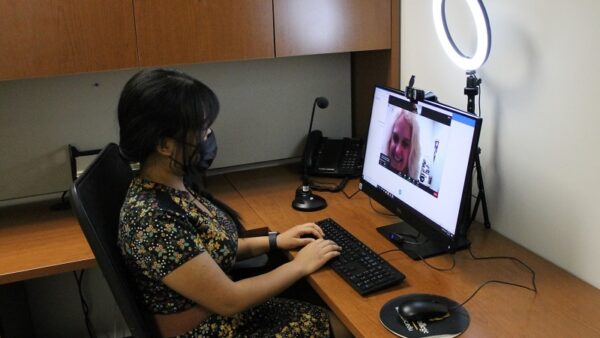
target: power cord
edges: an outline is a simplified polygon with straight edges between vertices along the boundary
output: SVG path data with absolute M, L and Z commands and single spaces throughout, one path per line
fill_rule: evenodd
M 452 263 L 450 267 L 446 268 L 438 267 L 435 266 L 430 263 L 424 258 L 421 255 L 417 254 L 421 261 L 430 268 L 437 271 L 444 272 L 448 272 L 453 270 L 456 265 L 456 260 L 454 255 L 455 254 L 451 255 L 452 259 Z M 401 251 L 400 249 L 391 249 L 378 254 L 378 255 L 382 255 L 390 252 Z M 421 244 L 426 242 L 427 241 L 422 241 Z M 410 242 L 406 241 L 406 243 L 411 244 Z
M 519 259 L 515 257 L 509 256 L 483 256 L 485 257 L 475 256 L 473 253 L 469 245 L 468 250 L 471 257 L 475 260 L 481 260 L 504 259 L 515 261 L 522 265 L 531 272 L 532 276 L 532 287 L 520 284 L 499 280 L 489 280 L 483 283 L 464 301 L 458 305 L 456 305 L 450 309 L 455 309 L 465 305 L 467 303 L 485 286 L 492 283 L 501 284 L 518 287 L 529 290 L 535 293 L 538 293 L 536 282 L 536 275 L 534 270 L 525 263 Z M 437 271 L 445 272 L 450 271 L 454 268 L 456 264 L 455 255 L 453 254 L 451 255 L 453 262 L 451 268 L 438 268 L 432 265 L 420 256 L 419 257 L 427 266 Z M 379 254 L 380 255 L 387 253 L 397 251 L 401 251 L 398 249 L 394 249 L 386 251 Z
M 312 181 L 310 182 L 310 186 L 312 190 L 319 191 L 333 192 L 335 193 L 340 191 L 344 194 L 347 199 L 351 199 L 361 190 L 358 189 L 353 193 L 349 195 L 345 191 L 344 189 L 351 177 L 346 176 L 342 179 L 338 185 L 334 186 L 332 184 L 320 182 Z
M 337 192 L 342 191 L 345 187 L 347 183 L 350 179 L 351 178 L 347 176 L 343 178 L 342 179 L 338 185 L 334 186 L 332 184 L 313 181 L 310 182 L 310 188 L 316 191 Z
M 360 189 L 357 189 L 355 192 L 349 195 L 343 190 L 342 191 L 346 197 L 348 199 L 352 199 L 359 191 L 360 193 Z
M 471 256 L 475 260 L 483 260 L 502 259 L 511 260 L 517 262 L 523 266 L 532 273 L 532 287 L 525 286 L 521 285 L 515 285 L 529 290 L 537 293 L 536 276 L 535 271 L 525 263 L 519 259 L 515 257 L 509 256 L 489 256 L 479 257 L 474 255 L 469 245 L 468 250 Z
M 452 255 L 450 255 L 452 259 L 452 264 L 450 267 L 446 268 L 440 268 L 435 266 L 431 264 L 424 258 L 419 255 L 418 255 L 422 262 L 432 269 L 436 271 L 444 272 L 448 272 L 453 270 L 456 265 L 456 261 L 455 256 L 453 253 Z
M 375 212 L 386 216 L 390 216 L 395 217 L 396 215 L 390 213 L 386 213 L 378 210 L 374 207 L 372 203 L 372 199 L 370 198 L 369 197 L 369 202 L 371 207 Z
M 90 337 L 92 338 L 96 338 L 96 334 L 93 331 L 89 313 L 90 313 L 89 307 L 83 295 L 82 287 L 82 283 L 85 270 L 81 270 L 79 276 L 75 270 L 73 273 L 77 282 L 77 284 L 82 310 L 84 315 L 86 328 Z
M 60 198 L 60 202 L 57 203 L 50 206 L 50 210 L 55 211 L 66 210 L 70 208 L 70 205 L 68 199 L 67 201 L 67 196 L 69 192 L 70 191 L 67 190 L 63 191 Z

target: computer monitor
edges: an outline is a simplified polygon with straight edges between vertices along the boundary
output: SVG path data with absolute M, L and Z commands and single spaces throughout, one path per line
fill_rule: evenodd
M 400 91 L 376 85 L 374 95 L 363 170 L 360 185 L 362 191 L 403 220 L 403 222 L 382 227 L 377 230 L 415 260 L 425 258 L 461 249 L 468 245 L 465 232 L 470 222 L 471 181 L 474 156 L 478 148 L 478 142 L 482 121 L 479 117 L 437 102 L 422 101 L 412 102 Z

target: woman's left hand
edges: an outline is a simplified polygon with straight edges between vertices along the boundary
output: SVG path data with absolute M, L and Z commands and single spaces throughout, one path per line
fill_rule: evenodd
M 324 232 L 319 226 L 314 223 L 307 223 L 303 224 L 297 225 L 289 229 L 282 233 L 277 236 L 277 246 L 279 249 L 288 250 L 297 248 L 302 247 L 308 244 L 317 239 L 324 238 Z

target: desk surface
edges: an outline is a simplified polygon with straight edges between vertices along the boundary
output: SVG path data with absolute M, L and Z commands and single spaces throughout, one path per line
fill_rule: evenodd
M 508 255 L 520 258 L 536 270 L 538 293 L 505 285 L 492 284 L 485 287 L 465 306 L 471 317 L 471 323 L 463 337 L 543 337 L 550 336 L 577 337 L 600 336 L 600 290 L 586 283 L 493 231 L 475 224 L 470 231 L 473 251 L 476 255 Z M 518 264 L 507 260 L 487 261 L 474 261 L 465 250 L 455 255 L 456 267 L 450 272 L 434 271 L 421 262 L 416 262 L 396 250 L 382 256 L 407 276 L 404 282 L 390 289 L 363 297 L 358 294 L 329 268 L 325 268 L 311 275 L 308 280 L 323 299 L 357 337 L 394 337 L 379 323 L 379 311 L 383 304 L 397 296 L 413 293 L 429 293 L 438 294 L 461 302 L 465 300 L 485 281 L 495 279 L 530 285 L 531 281 L 529 272 Z M 349 201 L 343 194 L 320 193 L 330 205 L 322 211 L 304 213 L 291 209 L 292 196 L 300 182 L 297 174 L 289 167 L 276 167 L 209 177 L 209 190 L 238 211 L 249 229 L 267 226 L 275 230 L 282 231 L 296 224 L 332 217 L 377 252 L 393 249 L 393 245 L 382 238 L 375 229 L 380 226 L 397 222 L 397 218 L 377 213 L 372 209 L 366 196 L 360 193 Z M 47 203 L 24 206 L 0 209 L 0 284 L 7 283 L 95 266 L 93 255 L 71 211 L 49 212 Z M 451 265 L 450 256 L 431 258 L 429 263 L 442 267 Z M 352 194 L 357 188 L 357 181 L 351 181 L 345 189 Z M 374 208 L 384 210 L 374 202 Z
M 600 336 L 600 290 L 586 283 L 511 241 L 494 231 L 475 224 L 469 234 L 474 255 L 509 255 L 521 259 L 536 271 L 538 293 L 507 285 L 491 284 L 485 287 L 470 301 L 465 305 L 471 316 L 470 326 L 462 337 L 579 337 Z M 329 268 L 322 269 L 309 277 L 309 282 L 332 309 L 357 337 L 394 337 L 379 323 L 379 310 L 389 300 L 398 296 L 413 293 L 429 293 L 441 295 L 461 302 L 465 300 L 485 281 L 495 279 L 531 286 L 531 276 L 528 270 L 513 261 L 502 260 L 486 261 L 474 261 L 466 250 L 455 254 L 456 266 L 451 272 L 440 272 L 427 267 L 424 263 L 414 261 L 400 251 L 386 253 L 382 256 L 407 276 L 403 283 L 393 288 L 364 297 L 358 294 Z M 295 224 L 332 217 L 378 253 L 395 248 L 385 239 L 374 229 L 381 226 L 397 222 L 397 218 L 377 213 L 371 207 L 367 196 L 360 193 L 350 200 L 340 193 L 318 193 L 327 200 L 329 206 L 324 210 L 306 213 L 293 210 L 290 205 L 295 191 L 300 182 L 298 175 L 288 167 L 277 167 L 252 171 L 228 174 L 227 179 L 236 189 L 243 200 L 235 199 L 232 204 L 236 207 L 248 204 L 240 210 L 243 217 L 248 215 L 250 227 L 255 226 L 254 222 L 259 222 L 275 230 L 282 231 Z M 451 266 L 452 259 L 447 255 L 427 260 L 432 264 L 441 267 Z M 353 181 L 345 188 L 349 194 L 357 190 L 357 182 Z M 216 194 L 229 202 L 227 194 Z M 384 211 L 378 204 L 372 203 L 376 209 Z
M 4 284 L 14 282 L 92 267 L 96 265 L 94 256 L 81 230 L 77 221 L 70 210 L 50 211 L 50 203 L 37 203 L 0 208 L 0 284 Z

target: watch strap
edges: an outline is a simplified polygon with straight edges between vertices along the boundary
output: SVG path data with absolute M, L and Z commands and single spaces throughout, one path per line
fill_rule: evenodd
M 277 250 L 278 249 L 277 244 L 277 237 L 278 233 L 276 232 L 270 232 L 268 233 L 269 245 L 269 252 L 273 252 Z

